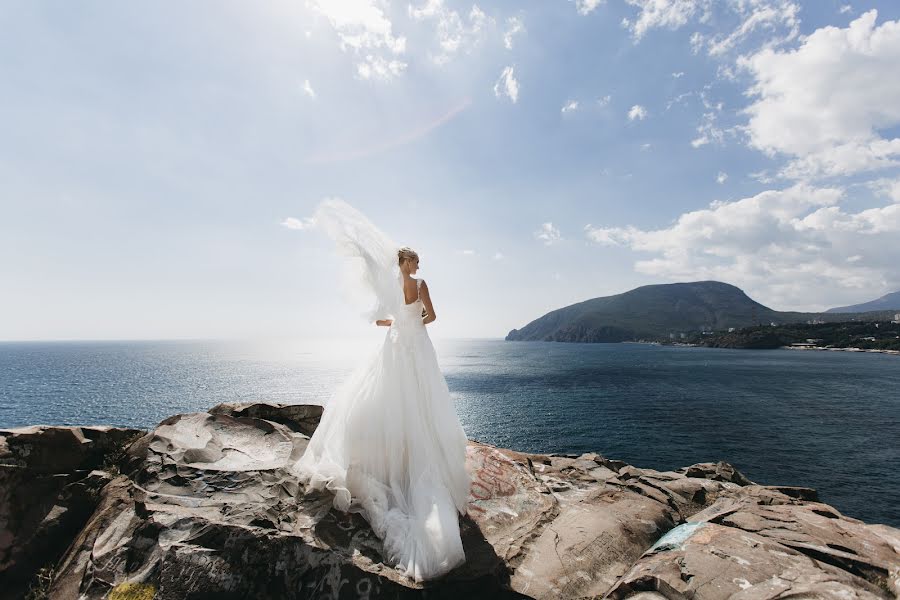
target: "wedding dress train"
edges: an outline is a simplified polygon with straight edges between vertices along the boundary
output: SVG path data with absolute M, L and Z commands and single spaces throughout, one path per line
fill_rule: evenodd
M 466 435 L 459 421 L 425 324 L 422 320 L 423 303 L 420 298 L 407 305 L 402 295 L 402 279 L 395 279 L 401 302 L 391 308 L 393 319 L 382 344 L 335 390 L 303 456 L 292 466 L 298 478 L 308 489 L 333 491 L 334 505 L 338 510 L 362 513 L 382 543 L 385 562 L 397 566 L 403 574 L 420 581 L 443 575 L 465 561 L 457 514 L 465 514 L 472 480 L 466 468 Z

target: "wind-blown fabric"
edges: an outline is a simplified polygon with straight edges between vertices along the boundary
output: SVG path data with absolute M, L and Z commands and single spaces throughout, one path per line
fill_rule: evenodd
M 358 288 L 354 293 L 371 293 L 374 297 L 375 305 L 362 316 L 369 321 L 392 318 L 403 303 L 402 276 L 399 269 L 397 253 L 400 247 L 366 218 L 362 213 L 343 200 L 337 199 L 322 200 L 313 216 L 316 228 L 320 228 L 335 242 L 338 253 L 351 259 L 350 264 L 357 269 L 349 274 L 349 282 Z

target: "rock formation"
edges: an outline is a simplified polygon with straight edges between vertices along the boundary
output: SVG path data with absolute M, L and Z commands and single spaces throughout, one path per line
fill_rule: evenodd
M 577 456 L 521 453 L 470 440 L 467 461 L 474 480 L 467 515 L 459 520 L 468 562 L 441 579 L 417 584 L 381 562 L 380 543 L 362 517 L 333 510 L 330 493 L 302 494 L 287 467 L 301 455 L 323 409 L 317 406 L 226 404 L 204 412 L 172 416 L 136 440 L 133 429 L 37 427 L 0 431 L 0 577 L 18 583 L 0 588 L 0 594 L 21 597 L 30 581 L 33 595 L 54 598 L 141 598 L 163 600 L 190 598 L 569 598 L 600 596 L 615 598 L 896 598 L 900 593 L 900 530 L 852 519 L 817 501 L 814 489 L 756 485 L 727 463 L 702 463 L 670 472 L 642 469 L 592 453 Z
M 0 431 L 0 597 L 21 598 L 39 570 L 52 565 L 87 521 L 96 506 L 100 491 L 114 477 L 124 445 L 144 431 L 107 427 L 55 427 L 33 426 Z

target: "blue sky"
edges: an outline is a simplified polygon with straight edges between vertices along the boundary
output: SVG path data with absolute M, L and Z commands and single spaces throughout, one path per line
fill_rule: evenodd
M 894 2 L 652 0 L 469 2 L 309 1 L 305 2 L 75 3 L 9 1 L 0 6 L 0 73 L 5 91 L 0 96 L 0 339 L 354 337 L 384 334 L 361 321 L 340 287 L 342 264 L 329 239 L 307 221 L 320 199 L 339 196 L 359 209 L 396 241 L 417 248 L 439 318 L 429 328 L 438 337 L 499 337 L 556 307 L 650 283 L 714 279 L 731 282 L 774 309 L 817 310 L 871 299 L 900 287 L 900 5 Z

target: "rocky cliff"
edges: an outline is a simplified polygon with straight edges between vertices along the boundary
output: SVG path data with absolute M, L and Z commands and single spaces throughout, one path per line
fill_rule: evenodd
M 301 455 L 322 411 L 321 406 L 219 405 L 210 411 L 172 416 L 149 432 L 103 427 L 33 427 L 0 431 L 0 592 L 4 597 L 146 599 L 217 598 L 567 598 L 592 597 L 660 599 L 895 598 L 900 594 L 900 529 L 860 522 L 818 501 L 812 488 L 756 485 L 727 463 L 703 463 L 668 472 L 643 469 L 593 453 L 576 456 L 520 453 L 471 440 L 467 460 L 474 479 L 467 516 L 459 520 L 468 563 L 438 580 L 417 584 L 381 562 L 380 543 L 361 516 L 334 511 L 328 493 L 302 494 L 286 467 Z

